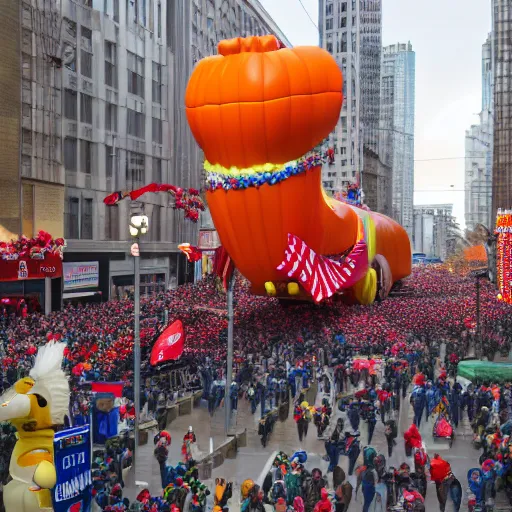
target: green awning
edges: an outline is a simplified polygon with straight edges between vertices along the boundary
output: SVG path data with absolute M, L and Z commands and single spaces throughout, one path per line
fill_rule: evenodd
M 512 381 L 512 363 L 496 363 L 487 361 L 471 360 L 469 361 L 461 361 L 458 365 L 458 375 L 464 377 L 473 382 L 477 380 L 488 380 L 492 382 L 497 382 Z

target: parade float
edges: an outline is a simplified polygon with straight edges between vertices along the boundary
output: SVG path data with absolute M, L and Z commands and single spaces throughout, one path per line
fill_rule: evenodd
M 204 152 L 207 181 L 207 202 L 222 244 L 243 276 L 250 280 L 253 293 L 287 299 L 306 299 L 318 302 L 341 293 L 361 304 L 370 304 L 379 296 L 384 298 L 393 283 L 409 275 L 411 268 L 411 250 L 408 235 L 400 225 L 383 215 L 371 212 L 358 205 L 328 197 L 322 187 L 321 176 L 324 154 L 315 150 L 336 126 L 343 100 L 341 70 L 329 53 L 317 47 L 284 48 L 274 35 L 233 39 L 219 42 L 218 55 L 200 60 L 191 76 L 185 98 L 187 118 L 194 137 Z
M 80 511 L 89 509 L 84 500 L 84 493 L 91 486 L 90 465 L 90 445 L 88 439 L 88 427 L 79 432 L 74 429 L 69 429 L 56 434 L 56 427 L 63 426 L 65 415 L 69 414 L 69 387 L 68 380 L 61 368 L 65 344 L 52 341 L 40 348 L 35 359 L 35 363 L 28 376 L 17 381 L 15 385 L 1 396 L 0 421 L 9 422 L 17 429 L 17 440 L 11 457 L 9 471 L 12 479 L 3 489 L 3 500 L 6 512 L 35 512 L 41 510 L 70 510 L 70 506 L 79 500 L 81 504 Z

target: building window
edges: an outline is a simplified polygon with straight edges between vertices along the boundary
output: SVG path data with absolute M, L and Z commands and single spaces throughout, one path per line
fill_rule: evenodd
M 81 165 L 81 171 L 87 174 L 91 174 L 92 169 L 93 149 L 93 143 L 89 141 L 85 140 L 80 141 Z
M 162 36 L 162 21 L 161 4 L 162 3 L 158 2 L 157 7 L 157 37 L 160 39 Z
M 332 42 L 328 42 L 326 46 L 327 51 L 332 54 L 333 52 L 333 44 Z
M 105 126 L 106 130 L 110 131 L 117 132 L 118 127 L 117 120 L 117 105 L 106 102 L 105 105 Z
M 157 143 L 162 144 L 162 120 L 156 118 L 152 118 L 152 134 L 153 142 Z
M 326 16 L 332 16 L 333 14 L 333 4 L 331 3 L 326 5 Z
M 86 95 L 88 94 L 80 93 L 81 122 L 89 124 L 92 124 L 92 117 L 93 119 L 92 110 L 92 96 Z
M 128 67 L 128 92 L 139 96 L 144 98 L 144 58 L 138 56 L 131 52 L 127 51 Z
M 71 120 L 77 120 L 77 94 L 75 91 L 68 89 L 64 89 L 64 117 Z
M 64 139 L 64 163 L 66 171 L 75 171 L 76 173 L 77 167 L 77 139 L 68 137 Z
M 118 88 L 117 81 L 117 71 L 116 67 L 117 63 L 117 48 L 115 43 L 106 41 L 105 44 L 105 84 L 110 86 L 114 88 Z
M 152 102 L 161 104 L 162 88 L 162 67 L 159 63 L 153 62 L 152 79 Z
M 93 239 L 93 200 L 88 198 L 84 198 L 82 204 L 81 224 L 81 228 L 80 239 Z
M 145 115 L 139 112 L 129 109 L 127 109 L 127 128 L 128 134 L 132 135 L 139 138 L 145 138 Z
M 333 18 L 330 18 L 326 19 L 326 30 L 332 30 L 333 28 Z
M 346 12 L 347 10 L 347 2 L 342 2 L 341 5 L 341 12 Z
M 119 0 L 104 0 L 104 12 L 108 15 L 112 15 L 114 20 L 114 21 L 119 22 Z M 112 6 L 112 11 L 109 10 L 109 5 L 111 4 Z
M 152 163 L 153 174 L 152 181 L 157 183 L 161 183 L 165 180 L 163 180 L 162 169 L 162 160 L 158 158 L 153 158 Z
M 93 59 L 92 50 L 92 31 L 82 26 L 81 29 L 81 69 L 80 71 L 82 75 L 87 77 L 92 78 Z
M 112 178 L 115 173 L 115 169 L 117 168 L 117 164 L 119 157 L 120 153 L 117 147 L 115 152 L 112 146 L 105 145 L 105 174 L 107 179 Z
M 145 183 L 145 156 L 142 154 L 132 152 L 128 152 L 127 157 L 127 170 L 126 181 L 128 189 L 133 190 L 142 187 Z
M 344 16 L 339 18 L 339 28 L 346 28 L 347 24 L 347 20 L 346 16 Z
M 92 78 L 92 54 L 82 49 L 81 52 L 81 74 L 89 78 Z
M 73 239 L 79 239 L 79 199 L 76 197 L 70 197 L 68 201 L 68 205 L 69 211 L 67 217 L 67 231 L 66 238 Z
M 119 210 L 117 205 L 106 207 L 106 211 L 105 236 L 106 240 L 119 240 Z
M 347 166 L 347 160 L 343 160 L 342 159 L 341 164 L 343 167 L 346 166 Z
M 153 205 L 150 228 L 151 234 L 151 241 L 161 241 L 161 217 L 162 207 L 158 205 Z
M 346 149 L 348 148 L 344 147 L 341 147 L 340 149 L 340 153 L 341 155 L 345 155 L 346 153 Z

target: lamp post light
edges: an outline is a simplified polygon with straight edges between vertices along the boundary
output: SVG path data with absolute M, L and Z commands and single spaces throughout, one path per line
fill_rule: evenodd
M 134 405 L 135 411 L 134 434 L 134 444 L 133 469 L 135 481 L 137 485 L 137 471 L 138 465 L 136 461 L 139 453 L 140 394 L 140 390 L 141 386 L 140 381 L 141 359 L 140 340 L 140 251 L 138 243 L 140 235 L 146 234 L 148 230 L 148 218 L 145 214 L 133 213 L 130 219 L 129 230 L 130 234 L 134 239 L 134 243 L 131 248 L 131 253 L 134 258 L 134 346 L 133 350 L 134 366 Z

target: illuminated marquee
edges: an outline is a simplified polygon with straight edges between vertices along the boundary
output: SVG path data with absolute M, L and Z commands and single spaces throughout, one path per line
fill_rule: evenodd
M 497 243 L 496 247 L 497 251 L 497 282 L 499 290 L 498 298 L 512 305 L 512 210 L 498 210 L 495 232 L 497 236 Z

